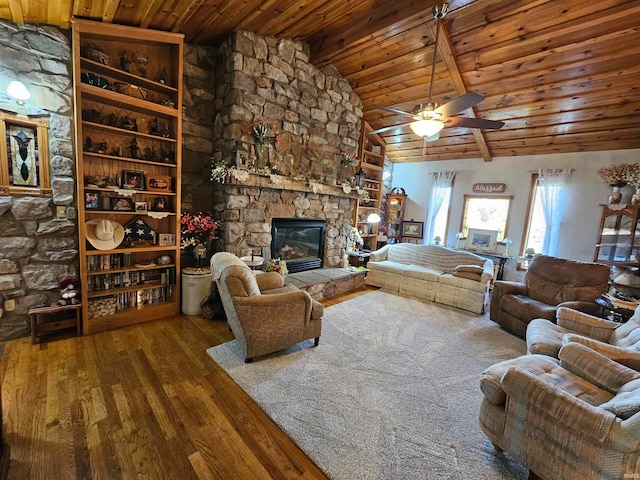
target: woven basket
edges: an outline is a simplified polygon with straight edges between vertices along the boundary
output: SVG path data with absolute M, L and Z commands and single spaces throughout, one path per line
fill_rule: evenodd
M 116 312 L 116 297 L 115 296 L 111 297 L 105 297 L 98 299 L 93 300 L 89 300 L 88 305 L 88 309 L 89 317 L 98 317 L 112 315 Z

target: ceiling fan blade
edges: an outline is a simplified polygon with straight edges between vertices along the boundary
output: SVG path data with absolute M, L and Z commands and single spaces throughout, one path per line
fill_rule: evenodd
M 383 106 L 379 105 L 375 105 L 371 107 L 384 110 L 402 115 L 407 116 L 415 120 L 420 120 L 415 115 L 407 112 L 390 107 Z
M 456 117 L 450 117 L 442 121 L 445 123 L 445 127 L 464 127 L 468 128 L 489 129 L 500 129 L 505 123 L 501 121 L 495 121 L 484 119 L 478 118 Z
M 456 98 L 436 108 L 435 111 L 446 117 L 452 115 L 459 113 L 480 103 L 485 98 L 474 92 L 470 92 L 466 94 Z
M 391 130 L 397 129 L 404 128 L 410 125 L 410 123 L 405 123 L 407 124 L 401 124 L 384 127 L 368 132 L 368 134 L 376 134 Z

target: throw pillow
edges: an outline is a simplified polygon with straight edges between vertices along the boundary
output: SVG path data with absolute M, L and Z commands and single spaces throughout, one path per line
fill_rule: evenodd
M 481 279 L 481 275 L 477 273 L 468 272 L 464 271 L 453 271 L 453 276 L 461 278 L 463 278 L 476 281 L 480 281 Z
M 482 266 L 476 265 L 457 265 L 459 266 L 455 267 L 454 272 L 462 272 L 475 273 L 480 275 L 482 274 L 484 270 Z
M 607 402 L 600 405 L 600 407 L 615 414 L 618 418 L 627 419 L 640 411 L 640 389 L 635 389 L 635 390 L 624 392 L 620 392 Z

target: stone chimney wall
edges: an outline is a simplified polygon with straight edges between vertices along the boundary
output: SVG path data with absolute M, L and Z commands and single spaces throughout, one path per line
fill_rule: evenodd
M 16 195 L 0 197 L 0 342 L 29 335 L 28 308 L 33 305 L 53 302 L 59 300 L 58 283 L 65 277 L 77 275 L 78 263 L 75 187 L 75 161 L 72 124 L 73 120 L 70 43 L 66 33 L 54 27 L 25 24 L 18 25 L 0 19 L 0 92 L 6 92 L 7 85 L 12 80 L 21 80 L 31 92 L 31 99 L 27 101 L 26 108 L 38 108 L 49 113 L 49 143 L 52 198 Z M 15 106 L 15 101 L 4 93 L 0 93 L 0 103 Z M 15 300 L 15 310 L 8 310 L 6 300 Z
M 336 184 L 355 174 L 355 167 L 340 167 L 340 148 L 356 158 L 362 118 L 361 101 L 349 84 L 333 66 L 317 67 L 310 63 L 308 44 L 245 32 L 237 32 L 217 49 L 215 82 L 214 159 L 236 166 L 236 151 L 246 152 L 250 168 L 258 163 L 257 143 L 251 129 L 263 123 L 268 137 L 264 151 L 267 165 L 281 176 L 276 184 L 268 175 L 252 174 L 247 180 L 215 185 L 215 208 L 223 222 L 224 232 L 218 247 L 241 256 L 253 251 L 270 258 L 271 220 L 275 218 L 322 218 L 327 220 L 324 265 L 333 267 L 338 266 L 350 232 L 357 194 L 346 195 Z M 320 184 L 320 188 L 312 188 L 307 184 L 311 180 Z M 278 143 L 273 141 L 277 133 Z
M 279 134 L 277 146 L 268 141 L 269 166 L 285 177 L 312 178 L 324 184 L 334 185 L 341 180 L 339 147 L 356 156 L 361 127 L 362 109 L 361 101 L 349 84 L 333 66 L 317 67 L 309 62 L 309 48 L 307 44 L 286 39 L 278 39 L 247 32 L 237 32 L 219 47 L 216 63 L 216 115 L 214 125 L 214 153 L 217 160 L 226 160 L 235 165 L 235 151 L 239 149 L 255 157 L 255 139 L 249 132 L 263 120 L 269 137 Z
M 212 131 L 213 127 L 215 91 L 214 81 L 215 63 L 215 48 L 211 47 L 195 45 L 184 43 L 183 72 L 183 120 L 182 124 L 183 132 L 182 139 L 183 143 L 182 180 L 182 211 L 210 211 L 213 207 L 213 188 L 210 177 L 213 149 Z

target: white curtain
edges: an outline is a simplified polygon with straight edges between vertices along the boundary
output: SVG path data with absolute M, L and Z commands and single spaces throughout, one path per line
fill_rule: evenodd
M 571 169 L 562 169 L 548 170 L 540 169 L 538 172 L 538 187 L 540 192 L 542 208 L 545 220 L 546 226 L 542 249 L 542 253 L 547 255 L 554 256 L 556 255 L 559 238 L 559 232 L 565 209 L 566 197 L 566 189 Z
M 455 176 L 455 172 L 438 172 L 433 174 L 431 197 L 429 205 L 424 239 L 424 243 L 429 244 L 434 244 L 435 226 L 436 218 L 441 208 L 446 194 L 448 190 L 452 185 Z M 446 243 L 446 239 L 442 240 Z

